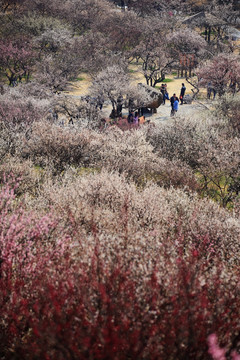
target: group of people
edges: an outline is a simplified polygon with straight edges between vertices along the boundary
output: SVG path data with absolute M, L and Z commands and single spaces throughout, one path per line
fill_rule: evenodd
M 113 119 L 111 118 L 102 118 L 100 124 L 100 130 L 104 130 L 110 126 L 117 126 L 121 129 L 123 130 L 136 129 L 140 126 L 144 125 L 145 124 L 150 124 L 150 119 L 146 120 L 145 116 L 144 115 L 140 116 L 141 115 L 137 112 L 132 112 L 134 111 L 130 112 L 128 116 L 120 116 Z
M 173 116 L 176 114 L 179 108 L 179 99 L 176 95 L 175 92 L 172 97 L 170 99 L 171 108 L 171 112 L 170 115 Z
M 123 97 L 120 95 L 117 100 L 117 108 L 113 110 L 111 114 L 109 119 L 101 119 L 101 128 L 105 128 L 110 125 L 116 125 L 122 128 L 136 128 L 140 125 L 145 123 L 149 123 L 149 119 L 148 121 L 145 120 L 145 116 L 141 116 L 142 112 L 140 108 L 140 113 L 137 111 L 129 111 L 128 116 L 122 116 L 123 101 Z M 179 101 L 181 106 L 182 104 L 183 106 L 185 91 L 187 90 L 183 82 L 182 85 L 179 98 L 174 94 L 170 99 L 167 89 L 167 84 L 162 84 L 160 90 L 163 96 L 163 104 L 165 104 L 166 100 L 170 100 L 171 110 L 170 116 L 174 116 L 176 114 L 179 108 Z M 103 101 L 101 101 L 101 105 L 100 109 L 102 109 Z
M 175 115 L 179 108 L 179 101 L 181 106 L 182 104 L 183 106 L 184 97 L 186 90 L 185 84 L 183 82 L 181 87 L 179 99 L 174 92 L 173 96 L 170 99 L 169 96 L 167 89 L 167 84 L 162 84 L 160 90 L 163 96 L 163 105 L 165 105 L 166 100 L 169 100 L 171 105 L 171 114 L 169 115 L 173 116 Z
M 140 119 L 139 113 L 137 112 L 134 113 L 133 111 L 131 112 L 130 112 L 127 118 L 128 123 L 130 124 L 139 125 Z

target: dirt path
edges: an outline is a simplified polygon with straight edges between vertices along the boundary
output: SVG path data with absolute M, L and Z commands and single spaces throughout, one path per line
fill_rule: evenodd
M 189 117 L 198 117 L 198 116 L 203 114 L 207 109 L 205 106 L 198 102 L 194 102 L 191 104 L 187 104 L 179 105 L 179 109 L 177 113 L 174 118 Z M 171 106 L 169 101 L 167 101 L 165 105 L 161 105 L 158 109 L 157 114 L 153 114 L 151 118 L 152 121 L 156 123 L 168 121 L 173 119 L 170 115 L 171 110 Z
M 172 120 L 184 117 L 198 118 L 198 117 L 203 115 L 203 113 L 207 111 L 207 108 L 204 102 L 202 103 L 195 101 L 194 100 L 192 104 L 187 104 L 179 105 L 179 109 L 177 113 L 174 117 L 174 118 L 170 116 L 171 110 L 171 108 L 170 101 L 166 101 L 166 104 L 159 107 L 156 114 L 145 114 L 145 117 L 152 122 L 156 124 L 163 122 L 167 123 Z M 102 110 L 102 113 L 103 117 L 108 118 L 111 111 L 111 105 L 105 105 Z M 128 111 L 127 109 L 123 109 L 123 115 L 127 116 L 128 115 Z
M 71 96 L 76 97 L 76 98 L 88 94 L 88 90 L 91 84 L 91 78 L 85 73 L 81 73 L 78 78 L 82 80 L 74 82 L 66 93 Z M 177 78 L 173 75 L 168 74 L 166 77 L 171 80 L 167 84 L 167 88 L 170 98 L 175 92 L 177 96 L 179 96 L 182 83 L 184 83 L 186 87 L 186 94 L 192 94 L 191 85 L 187 83 L 185 79 L 181 78 Z M 191 104 L 184 104 L 179 106 L 179 110 L 175 118 L 177 117 L 194 116 L 200 113 L 204 110 L 206 110 L 203 105 L 196 101 Z M 165 105 L 161 105 L 157 110 L 157 114 L 152 114 L 146 115 L 151 121 L 155 123 L 162 122 L 172 119 L 170 116 L 171 109 L 170 102 L 167 100 Z M 130 74 L 131 82 L 136 83 L 142 82 L 145 83 L 144 75 L 139 71 L 139 66 L 135 65 L 130 65 Z M 105 103 L 102 111 L 103 117 L 109 117 L 111 110 L 111 105 L 106 103 Z M 128 115 L 127 109 L 123 109 L 123 115 Z M 204 90 L 201 95 L 205 98 Z

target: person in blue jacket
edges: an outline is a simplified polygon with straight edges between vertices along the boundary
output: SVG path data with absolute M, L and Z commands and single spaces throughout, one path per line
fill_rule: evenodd
M 175 102 L 174 100 L 173 106 L 174 114 L 176 114 L 177 110 L 178 112 L 179 106 L 179 100 L 176 96 Z

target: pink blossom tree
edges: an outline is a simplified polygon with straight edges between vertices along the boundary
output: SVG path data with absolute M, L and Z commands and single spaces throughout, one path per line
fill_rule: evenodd
M 207 63 L 200 66 L 197 72 L 196 71 L 199 80 L 199 84 L 205 86 L 209 84 L 216 90 L 220 97 L 226 92 L 230 92 L 234 94 L 240 90 L 240 65 L 239 56 L 232 54 L 227 54 L 223 53 L 216 56 L 211 60 Z
M 181 76 L 183 76 L 183 70 L 187 71 L 188 69 L 190 78 L 191 76 L 192 70 L 196 67 L 200 59 L 204 56 L 207 44 L 206 42 L 196 31 L 188 29 L 182 29 L 169 33 L 167 37 L 173 58 L 176 60 L 178 69 L 181 70 Z
M 213 360 L 225 360 L 229 358 L 228 355 L 230 354 L 232 360 L 240 360 L 240 356 L 237 352 L 236 350 L 231 349 L 227 351 L 227 349 L 219 346 L 218 339 L 217 335 L 214 333 L 208 336 L 208 345 L 209 349 L 208 351 L 210 355 L 211 355 Z M 239 336 L 238 334 L 237 339 Z
M 20 81 L 23 76 L 27 78 L 25 79 L 28 81 L 35 62 L 35 54 L 30 43 L 22 40 L 17 42 L 11 41 L 6 41 L 0 40 L 0 65 L 3 71 L 9 82 L 9 85 L 14 85 L 14 83 L 18 78 Z

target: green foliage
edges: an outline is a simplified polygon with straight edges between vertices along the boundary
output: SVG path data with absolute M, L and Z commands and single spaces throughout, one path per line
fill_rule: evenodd
M 199 182 L 201 186 L 201 190 L 200 191 L 201 197 L 208 197 L 217 202 L 223 206 L 230 208 L 232 207 L 232 199 L 233 199 L 237 196 L 237 192 L 235 191 L 232 192 L 232 186 L 230 187 L 231 184 L 233 184 L 233 179 L 230 177 L 226 175 L 216 174 L 212 176 L 208 176 L 204 175 L 197 171 L 196 175 Z
M 136 73 L 138 71 L 133 69 L 128 69 L 128 73 Z
M 168 78 L 166 78 L 161 82 L 166 83 L 172 82 L 175 80 Z
M 174 81 L 174 80 L 169 78 L 165 78 L 165 79 L 160 82 L 163 83 L 169 83 Z M 157 85 L 154 87 L 159 89 L 162 87 L 159 85 Z

